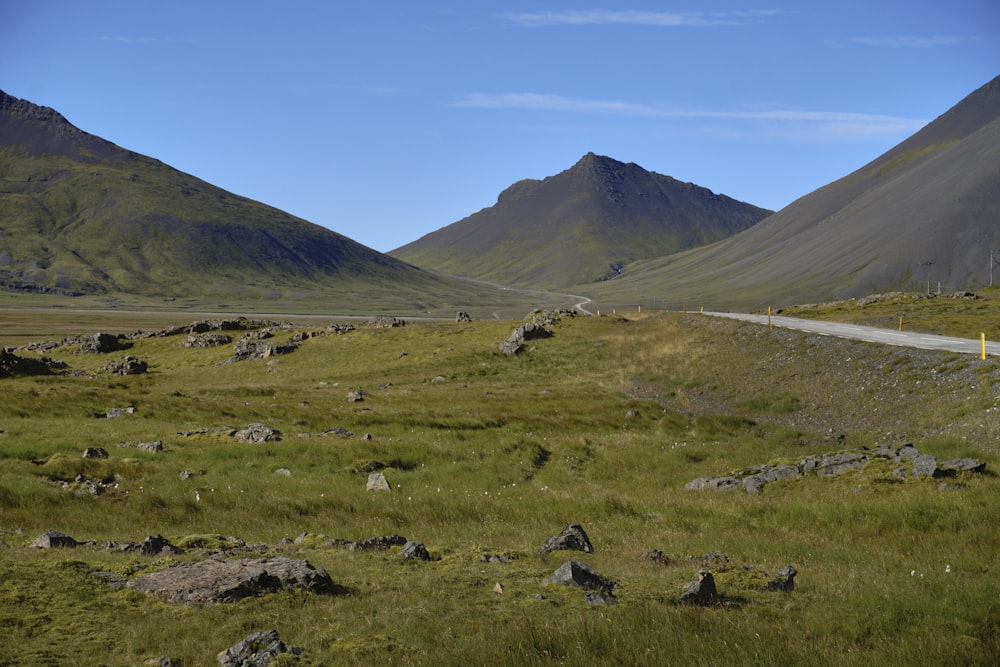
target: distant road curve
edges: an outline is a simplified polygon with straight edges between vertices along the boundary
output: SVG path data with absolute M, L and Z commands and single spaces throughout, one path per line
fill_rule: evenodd
M 982 343 L 980 339 L 968 339 L 912 332 L 903 332 L 873 327 L 824 321 L 802 319 L 784 316 L 770 316 L 772 326 L 837 337 L 883 344 L 932 350 L 974 354 L 981 355 Z M 705 315 L 741 320 L 768 325 L 768 315 L 715 312 L 704 312 Z M 986 351 L 988 355 L 1000 355 L 1000 343 L 986 341 Z

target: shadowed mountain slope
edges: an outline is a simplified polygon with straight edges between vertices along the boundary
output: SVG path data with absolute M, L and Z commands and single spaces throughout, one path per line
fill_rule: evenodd
M 250 199 L 237 196 L 151 158 L 126 150 L 75 127 L 56 111 L 0 93 L 0 289 L 78 294 L 122 294 L 193 299 L 234 299 L 248 303 L 312 296 L 372 301 L 373 309 L 420 302 L 421 307 L 453 298 L 457 303 L 488 301 L 491 290 L 439 277 L 366 247 L 336 233 Z
M 627 262 L 661 256 L 719 240 L 747 228 L 766 217 L 770 211 L 742 203 L 699 186 L 647 171 L 634 163 L 626 164 L 590 153 L 566 171 L 544 179 L 519 181 L 500 194 L 496 204 L 389 253 L 393 256 L 426 268 L 505 284 L 546 288 L 598 281 L 615 276 Z
M 917 133 L 862 168 L 798 200 L 754 227 L 717 243 L 680 254 L 630 265 L 622 278 L 594 289 L 597 298 L 615 302 L 635 302 L 639 295 L 655 295 L 663 303 L 747 308 L 839 299 L 896 289 L 923 291 L 973 289 L 989 283 L 990 250 L 1000 251 L 1000 76 L 973 93 Z

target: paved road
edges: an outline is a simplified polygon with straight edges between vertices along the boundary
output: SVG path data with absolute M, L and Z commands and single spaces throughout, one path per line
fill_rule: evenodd
M 981 355 L 982 345 L 980 339 L 968 339 L 911 332 L 903 332 L 873 327 L 824 321 L 808 320 L 784 316 L 771 316 L 771 324 L 778 327 L 831 336 L 891 345 Z M 705 315 L 743 320 L 768 325 L 768 316 L 737 313 L 705 312 Z M 1000 355 L 1000 343 L 986 341 L 986 351 L 988 355 Z

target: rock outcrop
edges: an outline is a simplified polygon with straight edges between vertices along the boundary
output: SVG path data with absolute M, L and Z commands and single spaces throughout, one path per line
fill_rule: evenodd
M 192 564 L 174 566 L 157 572 L 132 578 L 126 584 L 127 588 L 174 602 L 217 603 L 233 602 L 250 597 L 257 597 L 291 587 L 302 588 L 318 594 L 336 594 L 342 591 L 322 568 L 317 568 L 303 560 L 294 560 L 284 557 L 252 558 L 236 560 L 219 560 L 211 559 Z

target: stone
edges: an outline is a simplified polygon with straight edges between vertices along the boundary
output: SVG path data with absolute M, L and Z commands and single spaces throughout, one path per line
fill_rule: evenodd
M 498 595 L 503 595 L 505 588 L 503 584 L 497 581 L 493 587 L 493 592 Z
M 86 459 L 106 459 L 110 457 L 106 449 L 99 447 L 89 447 L 84 450 L 82 457 Z
M 981 473 L 985 472 L 986 466 L 986 462 L 971 458 L 961 458 L 941 462 L 937 464 L 938 471 L 938 476 L 952 476 L 961 472 L 970 472 Z
M 605 593 L 611 593 L 618 583 L 604 577 L 596 572 L 585 563 L 578 561 L 567 561 L 556 570 L 550 577 L 543 581 L 542 585 L 556 584 L 573 586 L 587 590 L 593 590 Z
M 671 561 L 660 549 L 653 549 L 642 555 L 641 559 L 658 565 L 669 565 Z
M 50 548 L 70 548 L 75 547 L 79 544 L 75 539 L 68 535 L 54 530 L 47 530 L 32 542 L 28 547 L 33 548 L 47 549 Z
M 414 541 L 407 541 L 399 553 L 400 558 L 412 560 L 431 561 L 431 557 L 429 553 L 422 542 Z
M 104 418 L 109 419 L 116 418 L 135 413 L 135 406 L 128 406 L 123 408 L 112 408 L 102 415 L 98 415 L 99 418 Z
M 765 589 L 769 591 L 779 591 L 790 592 L 794 590 L 794 578 L 797 574 L 797 570 L 792 565 L 788 565 L 777 572 L 776 577 L 765 585 Z
M 155 440 L 157 441 L 143 442 L 131 442 L 133 441 L 123 442 L 118 444 L 118 448 L 134 448 L 151 453 L 158 453 L 163 451 L 163 444 L 161 440 Z
M 80 351 L 88 353 L 107 353 L 121 349 L 119 345 L 119 338 L 116 334 L 105 333 L 101 332 L 90 336 L 85 336 L 80 343 Z
M 126 588 L 175 602 L 214 603 L 229 603 L 250 597 L 257 597 L 288 588 L 301 588 L 317 594 L 335 594 L 343 592 L 322 568 L 317 568 L 303 560 L 293 560 L 286 557 L 250 558 L 238 560 L 223 560 L 211 559 L 191 564 L 179 565 L 130 579 Z
M 617 604 L 617 600 L 609 592 L 591 591 L 587 591 L 584 595 L 585 602 L 589 605 L 593 606 Z
M 361 388 L 349 391 L 347 397 L 348 402 L 363 402 L 366 394 Z
M 374 536 L 358 542 L 352 542 L 348 543 L 348 548 L 352 550 L 367 551 L 383 551 L 387 550 L 392 546 L 406 545 L 408 541 L 405 537 L 398 535 L 390 535 L 388 536 Z
M 224 667 L 267 667 L 277 660 L 279 655 L 285 654 L 300 655 L 304 652 L 301 648 L 289 647 L 282 642 L 277 631 L 273 629 L 247 635 L 244 639 L 217 655 L 217 662 Z
M 285 468 L 280 468 L 275 470 L 275 474 L 279 476 L 287 477 L 291 477 L 292 473 L 289 469 Z
M 164 552 L 171 553 L 175 553 L 179 550 L 171 544 L 167 539 L 159 535 L 149 536 L 136 548 L 139 552 L 145 555 L 157 555 Z
M 918 478 L 923 477 L 933 477 L 937 470 L 937 462 L 935 456 L 924 454 L 914 457 L 911 470 L 913 476 Z
M 548 553 L 559 550 L 575 550 L 582 551 L 586 553 L 592 553 L 594 549 L 586 533 L 580 524 L 571 524 L 564 529 L 560 534 L 549 538 L 543 544 L 540 549 L 542 553 Z
M 703 569 L 698 572 L 698 579 L 687 584 L 680 597 L 680 602 L 702 605 L 707 605 L 717 600 L 718 596 L 713 575 L 708 571 Z
M 265 442 L 281 440 L 281 432 L 263 423 L 251 423 L 244 429 L 238 430 L 231 436 L 240 441 L 256 444 L 261 444 Z
M 374 472 L 369 474 L 366 486 L 366 490 L 370 491 L 391 492 L 391 486 L 382 472 Z
M 473 320 L 468 313 L 464 311 L 458 311 L 455 321 L 461 323 L 467 322 L 471 322 Z
M 129 355 L 120 360 L 111 362 L 104 367 L 104 371 L 119 376 L 137 375 L 146 373 L 148 369 L 148 363 L 133 356 Z
M 232 338 L 229 334 L 215 333 L 193 333 L 187 335 L 182 343 L 182 347 L 193 348 L 209 348 L 231 344 Z

